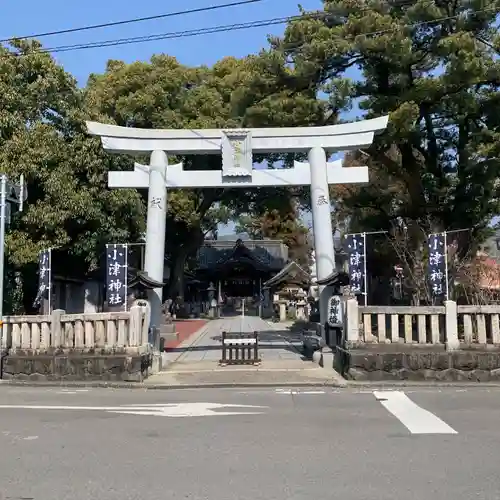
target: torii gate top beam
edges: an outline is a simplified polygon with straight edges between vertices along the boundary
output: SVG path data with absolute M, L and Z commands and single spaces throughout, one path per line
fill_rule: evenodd
M 240 129 L 145 129 L 124 127 L 93 122 L 87 122 L 88 132 L 92 135 L 101 136 L 104 149 L 113 152 L 135 154 L 160 150 L 173 154 L 220 154 L 224 141 L 233 137 L 251 141 L 251 152 L 306 152 L 315 147 L 320 147 L 329 152 L 342 151 L 371 146 L 375 133 L 385 130 L 388 122 L 388 116 L 378 118 L 330 126 Z

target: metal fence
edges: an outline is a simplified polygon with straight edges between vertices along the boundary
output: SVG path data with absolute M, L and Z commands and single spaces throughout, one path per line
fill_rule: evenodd
M 256 364 L 260 363 L 259 352 L 259 337 L 258 332 L 248 333 L 234 333 L 222 332 L 222 358 L 219 363 L 222 365 L 241 365 Z

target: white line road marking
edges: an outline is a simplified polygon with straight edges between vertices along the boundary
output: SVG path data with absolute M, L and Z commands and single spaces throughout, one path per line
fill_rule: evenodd
M 87 389 L 77 389 L 73 390 L 67 389 L 62 389 L 62 390 L 57 393 L 60 394 L 75 394 L 85 392 L 89 392 L 89 390 Z
M 8 437 L 9 437 L 14 441 L 24 440 L 25 441 L 31 441 L 36 440 L 40 437 L 35 435 L 34 435 L 23 437 L 12 433 L 8 431 L 2 431 L 3 436 Z
M 0 409 L 52 410 L 95 411 L 104 411 L 108 413 L 114 413 L 132 415 L 162 416 L 165 417 L 190 417 L 213 416 L 244 415 L 256 415 L 264 413 L 260 411 L 212 411 L 217 409 L 234 408 L 262 409 L 267 407 L 263 406 L 209 403 L 199 402 L 201 403 L 156 404 L 136 405 L 127 405 L 115 407 L 68 406 L 22 405 L 0 405 Z
M 325 394 L 325 391 L 321 390 L 304 390 L 304 391 L 289 389 L 277 389 L 274 391 L 278 394 L 291 395 L 303 394 L 306 395 L 310 395 Z
M 455 430 L 432 413 L 422 408 L 416 404 L 401 391 L 374 391 L 373 393 L 376 399 L 405 426 L 407 427 L 412 434 L 458 434 Z

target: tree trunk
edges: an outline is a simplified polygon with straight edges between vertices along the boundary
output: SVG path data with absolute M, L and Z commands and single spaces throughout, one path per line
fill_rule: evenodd
M 181 246 L 172 259 L 172 266 L 170 272 L 170 276 L 167 294 L 168 298 L 174 299 L 178 297 L 184 298 L 184 274 L 185 266 L 189 252 L 187 247 Z
M 172 256 L 172 265 L 168 289 L 167 293 L 169 298 L 175 298 L 178 296 L 184 299 L 184 272 L 187 260 L 189 256 L 194 254 L 201 246 L 204 240 L 204 235 L 199 227 L 193 227 L 189 232 L 188 236 L 186 239 L 187 243 L 180 245 Z

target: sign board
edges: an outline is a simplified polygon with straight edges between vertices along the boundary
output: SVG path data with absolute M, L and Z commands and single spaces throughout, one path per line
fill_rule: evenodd
M 329 298 L 328 305 L 328 311 L 327 322 L 330 327 L 343 327 L 343 305 L 341 296 L 335 295 Z

